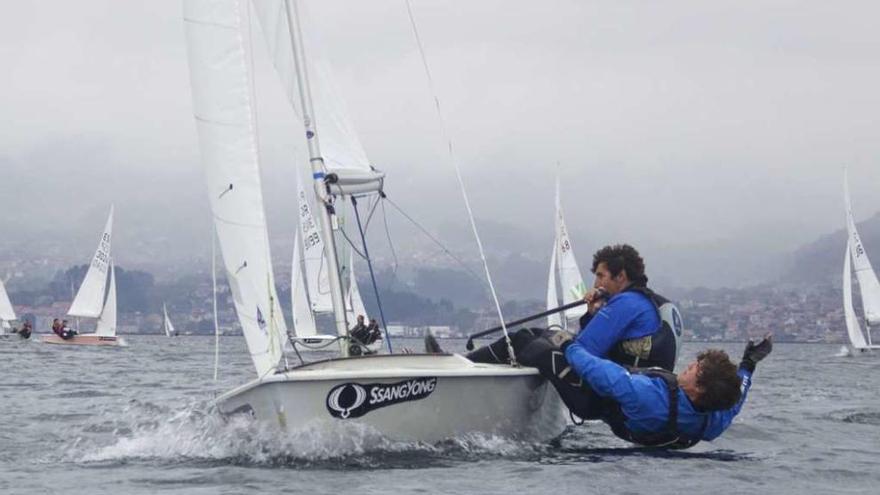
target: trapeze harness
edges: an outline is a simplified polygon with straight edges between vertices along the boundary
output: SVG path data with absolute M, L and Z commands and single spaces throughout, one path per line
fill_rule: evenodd
M 662 378 L 666 385 L 669 397 L 669 409 L 668 418 L 664 430 L 659 432 L 637 433 L 630 430 L 625 423 L 627 419 L 618 403 L 612 399 L 606 399 L 605 403 L 607 412 L 603 419 L 607 422 L 616 436 L 629 442 L 643 446 L 673 449 L 686 449 L 692 447 L 700 441 L 708 425 L 709 414 L 703 414 L 703 422 L 698 435 L 694 438 L 678 430 L 678 392 L 679 388 L 676 375 L 662 368 L 628 368 L 630 373 L 643 375 L 653 378 Z
M 658 367 L 671 371 L 673 370 L 680 345 L 680 340 L 683 326 L 680 312 L 673 303 L 664 297 L 643 286 L 630 285 L 622 292 L 636 292 L 643 295 L 650 300 L 656 309 L 662 325 L 659 330 L 647 337 L 650 348 L 647 355 L 635 354 L 627 348 L 631 340 L 620 341 L 608 351 L 607 359 L 624 366 L 647 368 Z M 581 328 L 585 327 L 592 315 L 586 314 L 580 320 Z

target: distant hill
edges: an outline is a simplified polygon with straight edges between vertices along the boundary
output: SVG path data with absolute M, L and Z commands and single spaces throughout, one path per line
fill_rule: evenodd
M 828 283 L 839 284 L 843 265 L 843 258 L 847 235 L 845 227 L 823 236 L 815 241 L 800 248 L 793 252 L 784 263 L 781 278 L 782 282 L 801 283 Z M 865 221 L 857 223 L 858 230 L 869 257 L 873 262 L 876 270 L 880 261 L 880 211 Z

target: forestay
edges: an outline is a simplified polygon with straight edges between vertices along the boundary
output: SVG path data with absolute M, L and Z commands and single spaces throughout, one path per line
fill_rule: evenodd
M 115 270 L 111 261 L 110 268 L 109 287 L 107 297 L 101 314 L 98 320 L 95 333 L 100 336 L 115 336 L 117 332 L 117 307 Z
M 321 140 L 321 152 L 327 172 L 336 174 L 339 178 L 338 187 L 334 188 L 336 193 L 351 194 L 365 193 L 381 189 L 384 174 L 373 169 L 345 110 L 343 100 L 334 88 L 330 66 L 320 54 L 322 44 L 316 41 L 317 30 L 303 29 L 305 51 L 311 55 L 306 62 L 306 69 L 310 82 L 311 95 L 315 115 L 321 117 L 315 121 Z M 291 42 L 291 32 L 284 0 L 253 0 L 271 59 L 294 112 L 301 118 L 303 113 L 300 108 L 294 57 Z M 307 1 L 297 4 L 301 26 L 313 26 L 315 22 L 309 21 Z
M 868 325 L 880 323 L 880 284 L 859 236 L 853 217 L 845 171 L 844 190 L 847 227 L 849 239 L 848 243 L 852 259 L 852 265 L 859 284 L 862 304 Z
M 197 125 L 202 160 L 218 239 L 237 314 L 256 370 L 261 376 L 274 369 L 280 361 L 286 328 L 275 289 L 262 196 L 253 104 L 253 87 L 243 33 L 248 29 L 247 8 L 234 1 L 184 0 L 184 13 L 194 112 Z
M 90 265 L 67 314 L 71 316 L 95 318 L 100 317 L 103 309 L 108 276 L 108 269 L 110 264 L 113 214 L 112 206 L 104 229 Z
M 868 347 L 862 332 L 861 326 L 853 308 L 852 295 L 851 262 L 850 245 L 848 242 L 847 245 L 844 262 L 843 275 L 842 279 L 843 283 L 842 289 L 843 291 L 844 313 L 847 331 L 850 342 L 853 348 L 858 349 L 864 349 Z

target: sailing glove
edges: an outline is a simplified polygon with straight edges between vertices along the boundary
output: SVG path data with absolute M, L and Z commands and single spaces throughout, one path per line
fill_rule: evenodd
M 772 336 L 768 335 L 757 344 L 750 340 L 747 344 L 741 361 L 739 367 L 746 370 L 751 374 L 754 373 L 757 363 L 767 357 L 772 352 Z

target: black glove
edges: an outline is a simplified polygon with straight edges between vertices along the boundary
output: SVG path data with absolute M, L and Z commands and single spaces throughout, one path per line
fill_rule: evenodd
M 772 351 L 772 335 L 768 335 L 756 345 L 751 339 L 747 344 L 739 367 L 745 369 L 750 373 L 754 373 L 757 363 L 767 357 Z

